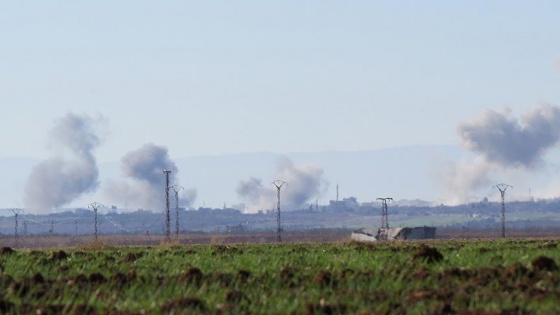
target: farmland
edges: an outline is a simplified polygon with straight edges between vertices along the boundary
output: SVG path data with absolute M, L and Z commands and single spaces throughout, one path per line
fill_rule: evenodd
M 309 314 L 385 313 L 404 314 L 460 313 L 519 314 L 527 313 L 554 314 L 560 307 L 560 271 L 555 263 L 560 262 L 559 240 L 555 238 L 530 239 L 442 240 L 367 244 L 347 242 L 274 244 L 215 244 L 197 245 L 111 246 L 101 243 L 90 243 L 71 248 L 41 249 L 13 249 L 5 247 L 0 250 L 0 313 L 62 313 L 79 314 L 112 313 L 116 314 L 161 313 L 188 314 L 196 313 Z

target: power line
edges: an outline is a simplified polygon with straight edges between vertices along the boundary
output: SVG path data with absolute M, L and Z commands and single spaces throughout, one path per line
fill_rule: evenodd
M 502 233 L 502 238 L 505 238 L 505 194 L 507 189 L 509 188 L 513 188 L 514 187 L 507 184 L 502 183 L 494 186 L 493 187 L 498 189 L 500 191 L 501 197 L 501 213 Z
M 381 240 L 387 240 L 388 238 L 389 223 L 388 218 L 388 210 L 387 201 L 391 201 L 394 199 L 392 198 L 389 197 L 385 198 L 377 198 L 377 200 L 381 200 L 382 207 L 381 220 L 381 227 L 379 236 Z
M 15 221 L 15 235 L 14 233 L 16 247 L 18 247 L 18 216 L 21 211 L 21 209 L 20 209 L 15 208 L 10 210 L 14 213 Z
M 96 242 L 98 238 L 98 230 L 97 226 L 98 224 L 97 215 L 97 211 L 99 207 L 104 207 L 104 205 L 97 202 L 94 202 L 87 206 L 90 207 L 93 209 L 94 213 L 94 235 Z
M 280 216 L 281 208 L 281 190 L 282 186 L 287 185 L 287 183 L 281 180 L 275 180 L 275 181 L 271 183 L 276 187 L 277 191 L 277 241 L 281 243 L 281 214 Z
M 169 174 L 172 172 L 163 168 L 163 172 L 165 176 L 165 188 L 166 208 L 166 219 L 165 223 L 166 227 L 166 238 L 167 242 L 170 242 L 170 210 L 169 189 Z
M 108 215 L 102 214 L 103 219 L 104 218 L 110 223 L 117 228 L 128 233 L 135 232 L 132 230 L 127 229 L 121 224 L 116 222 L 110 218 L 109 217 Z
M 170 186 L 173 190 L 175 194 L 176 207 L 175 208 L 175 236 L 176 240 L 179 240 L 179 199 L 178 195 L 180 191 L 180 190 L 184 189 L 184 187 L 177 185 Z
M 337 181 L 336 190 L 336 196 L 335 211 L 338 211 L 339 197 L 339 185 Z

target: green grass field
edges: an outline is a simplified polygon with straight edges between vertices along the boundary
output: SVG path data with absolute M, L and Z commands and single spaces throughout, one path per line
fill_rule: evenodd
M 560 253 L 557 239 L 505 240 L 480 240 L 378 243 L 282 244 L 128 247 L 111 247 L 39 250 L 13 250 L 4 247 L 0 252 L 0 313 L 29 314 L 140 314 L 191 314 L 195 313 L 230 314 L 246 313 L 257 314 L 423 314 L 450 313 L 515 314 L 557 314 L 560 309 L 560 272 L 555 262 L 560 262 Z

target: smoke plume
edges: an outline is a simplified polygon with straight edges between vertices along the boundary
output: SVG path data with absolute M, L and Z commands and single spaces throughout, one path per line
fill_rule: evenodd
M 58 120 L 49 135 L 49 148 L 52 153 L 50 158 L 41 162 L 34 167 L 26 183 L 24 200 L 25 207 L 34 212 L 41 212 L 67 205 L 84 193 L 91 192 L 98 188 L 98 170 L 95 158 L 92 151 L 101 143 L 94 129 L 95 124 L 101 121 L 101 118 L 93 118 L 87 115 L 78 115 L 70 113 Z
M 560 137 L 560 108 L 545 104 L 531 108 L 519 119 L 513 116 L 508 108 L 497 111 L 487 110 L 474 120 L 458 124 L 457 131 L 462 147 L 476 154 L 476 159 L 472 162 L 464 162 L 448 165 L 444 168 L 443 179 L 448 191 L 449 202 L 454 204 L 468 202 L 470 197 L 476 190 L 490 185 L 491 177 L 494 173 L 517 169 L 526 170 L 534 170 L 544 164 L 543 158 L 547 151 L 559 143 Z
M 165 169 L 171 171 L 169 175 L 169 185 L 175 184 L 178 171 L 176 164 L 169 157 L 167 148 L 150 143 L 148 143 L 137 149 L 126 154 L 121 160 L 121 168 L 126 180 L 110 183 L 106 189 L 106 193 L 110 199 L 131 204 L 135 206 L 154 210 L 163 209 L 165 205 L 165 197 L 164 192 L 166 183 L 163 171 Z M 186 203 L 190 205 L 196 197 L 196 191 L 188 190 L 183 195 L 181 201 L 181 206 Z M 173 199 L 174 192 L 170 188 L 170 199 Z
M 532 108 L 526 112 L 520 120 L 516 119 L 507 108 L 499 112 L 488 110 L 477 119 L 473 121 L 460 124 L 457 129 L 462 146 L 468 150 L 481 155 L 490 163 L 503 164 L 504 167 L 521 167 L 531 168 L 542 162 L 542 157 L 548 149 L 557 144 L 560 138 L 560 109 L 549 105 L 543 105 Z
M 308 202 L 320 196 L 326 189 L 327 183 L 323 178 L 323 169 L 312 167 L 297 167 L 289 158 L 281 158 L 277 160 L 275 179 L 279 179 L 287 182 L 287 186 L 282 187 L 281 198 L 282 208 L 289 211 L 298 209 Z M 277 199 L 277 190 L 272 184 L 264 185 L 260 179 L 252 177 L 248 179 L 240 181 L 236 189 L 238 196 L 247 203 L 247 212 L 255 212 L 259 210 L 266 210 L 275 208 Z

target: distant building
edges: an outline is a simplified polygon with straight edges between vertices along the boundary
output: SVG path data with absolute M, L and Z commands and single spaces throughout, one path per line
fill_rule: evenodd
M 368 242 L 374 242 L 382 240 L 406 240 L 429 239 L 436 239 L 436 228 L 424 226 L 422 227 L 407 227 L 401 228 L 379 229 L 378 230 L 365 228 L 354 231 L 351 235 L 352 240 Z
M 353 211 L 357 210 L 360 206 L 358 202 L 356 197 L 347 197 L 349 198 L 344 198 L 340 201 L 330 200 L 329 205 L 330 210 L 333 211 Z

